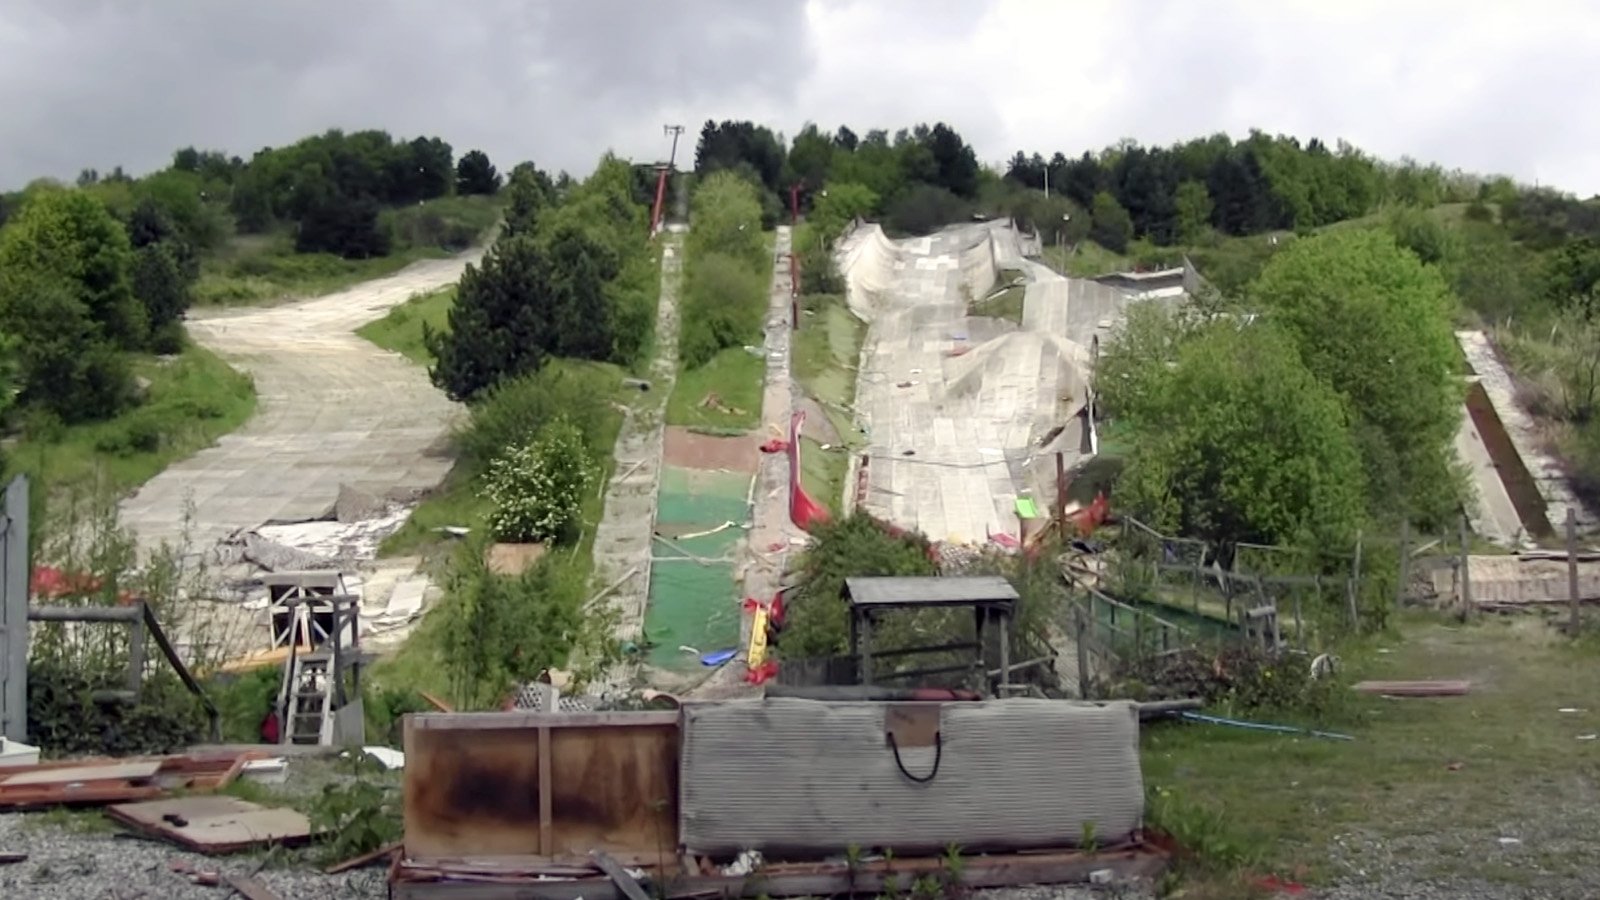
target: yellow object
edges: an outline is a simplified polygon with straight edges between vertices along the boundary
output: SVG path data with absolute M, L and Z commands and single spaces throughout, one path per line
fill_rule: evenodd
M 763 606 L 758 606 L 753 614 L 750 640 L 747 653 L 747 666 L 752 669 L 759 667 L 764 661 L 767 644 L 767 634 L 768 610 Z

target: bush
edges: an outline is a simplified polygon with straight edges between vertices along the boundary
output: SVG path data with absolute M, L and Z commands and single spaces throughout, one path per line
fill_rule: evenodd
M 119 456 L 129 456 L 146 453 L 153 453 L 159 450 L 164 440 L 164 436 L 160 425 L 148 417 L 138 416 L 100 436 L 96 441 L 95 448 L 97 452 Z
M 455 438 L 463 461 L 470 471 L 481 471 L 508 449 L 523 443 L 559 416 L 577 428 L 592 456 L 610 453 L 611 448 L 601 443 L 607 433 L 606 423 L 610 415 L 604 401 L 615 394 L 619 379 L 613 370 L 597 365 L 556 359 L 538 372 L 505 381 L 487 393 L 471 407 L 470 418 Z
M 767 277 L 765 272 L 753 270 L 734 258 L 715 251 L 693 259 L 688 271 L 684 291 L 679 350 L 684 368 L 694 368 L 704 365 L 721 350 L 759 342 L 766 309 Z
M 515 447 L 489 464 L 485 490 L 493 505 L 488 521 L 500 541 L 534 542 L 568 538 L 580 517 L 583 496 L 595 480 L 595 473 L 580 430 L 561 416 L 543 427 L 533 442 Z
M 197 702 L 174 676 L 165 673 L 145 678 L 137 704 L 98 703 L 90 698 L 95 691 L 125 689 L 125 669 L 120 659 L 100 665 L 82 657 L 70 660 L 58 656 L 37 654 L 30 660 L 28 675 L 28 741 L 55 755 L 128 755 L 169 753 L 200 740 L 204 730 L 204 716 Z
M 1348 685 L 1335 677 L 1313 678 L 1309 657 L 1292 653 L 1270 653 L 1256 646 L 1236 644 L 1220 648 L 1193 647 L 1170 653 L 1146 657 L 1122 671 L 1123 693 L 1139 693 L 1146 699 L 1198 698 L 1224 714 L 1266 713 L 1308 717 L 1317 721 L 1334 721 L 1346 710 L 1344 704 L 1350 692 Z
M 869 516 L 858 512 L 850 517 L 820 525 L 814 534 L 816 540 L 802 559 L 798 588 L 793 595 L 781 635 L 782 654 L 790 658 L 826 656 L 846 652 L 848 637 L 848 611 L 840 595 L 847 576 L 917 576 L 938 574 L 927 539 L 918 534 L 895 532 Z
M 944 188 L 925 184 L 921 184 L 895 197 L 886 208 L 884 225 L 887 231 L 896 235 L 917 235 L 930 233 L 944 226 L 971 220 L 976 206 Z
M 586 583 L 582 564 L 566 554 L 546 556 L 515 579 L 495 575 L 486 567 L 484 543 L 470 540 L 453 559 L 446 580 L 447 605 L 442 606 L 446 664 L 455 697 L 463 709 L 497 707 L 514 686 L 532 680 L 547 668 L 562 666 L 585 637 L 586 620 L 582 612 Z

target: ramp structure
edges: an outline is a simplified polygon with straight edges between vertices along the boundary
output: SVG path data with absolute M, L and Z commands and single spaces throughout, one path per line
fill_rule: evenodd
M 858 378 L 856 413 L 869 442 L 858 478 L 857 502 L 865 511 L 937 541 L 978 545 L 1001 535 L 1020 537 L 1019 499 L 1045 509 L 1054 501 L 1058 452 L 1069 469 L 1092 456 L 1091 424 L 1085 411 L 1090 395 L 1091 346 L 1108 337 L 1140 294 L 1121 287 L 1062 276 L 1025 256 L 1030 244 L 1007 219 L 953 227 L 926 237 L 893 241 L 875 224 L 859 224 L 841 243 L 837 260 L 847 283 L 850 310 L 869 325 Z M 1022 323 L 971 314 L 971 306 L 992 293 L 1002 270 L 1021 272 L 1025 287 Z

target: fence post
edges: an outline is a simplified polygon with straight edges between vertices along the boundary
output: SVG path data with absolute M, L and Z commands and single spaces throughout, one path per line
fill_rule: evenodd
M 1410 540 L 1409 521 L 1403 517 L 1401 524 L 1399 543 L 1398 579 L 1397 583 L 1395 603 L 1397 609 L 1404 606 L 1409 575 Z
M 1581 631 L 1580 594 L 1579 589 L 1578 554 L 1575 510 L 1569 506 L 1566 513 L 1565 531 L 1567 555 L 1570 608 L 1570 632 L 1574 638 L 1578 637 Z
M 144 600 L 138 600 L 137 604 L 140 609 L 140 616 L 130 621 L 127 629 L 128 649 L 127 689 L 137 695 L 141 689 L 145 665 L 145 652 L 146 634 L 143 613 Z
M 1077 657 L 1078 679 L 1080 699 L 1086 700 L 1090 699 L 1090 683 L 1088 659 L 1088 650 L 1085 641 L 1087 630 L 1084 611 L 1080 608 L 1076 611 L 1077 629 L 1076 647 Z
M 0 736 L 20 742 L 27 738 L 27 665 L 29 625 L 27 616 L 31 573 L 29 551 L 29 483 L 27 477 L 19 475 L 4 488 L 4 535 L 0 542 L 0 581 L 4 582 L 0 594 L 0 695 Z
M 1359 633 L 1360 627 L 1357 599 L 1359 590 L 1362 554 L 1362 532 L 1357 530 L 1355 550 L 1351 576 L 1349 581 L 1347 594 L 1349 609 L 1350 626 L 1353 633 Z
M 1465 622 L 1469 616 L 1472 606 L 1472 601 L 1469 566 L 1470 556 L 1468 521 L 1467 517 L 1463 512 L 1459 524 L 1459 577 L 1458 581 L 1461 607 L 1458 614 L 1460 621 Z

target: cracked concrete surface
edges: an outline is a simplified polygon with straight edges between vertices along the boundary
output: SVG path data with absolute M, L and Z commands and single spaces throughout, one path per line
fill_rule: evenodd
M 652 542 L 662 461 L 665 407 L 673 387 L 678 366 L 678 296 L 682 280 L 683 225 L 668 225 L 662 252 L 660 293 L 655 330 L 655 355 L 651 362 L 651 389 L 627 412 L 615 443 L 613 476 L 607 485 L 601 522 L 596 527 L 594 549 L 595 581 L 612 589 L 603 600 L 604 607 L 616 616 L 611 628 L 614 639 L 619 642 L 639 640 L 648 603 Z M 617 665 L 606 672 L 597 690 L 603 695 L 624 689 L 633 672 L 630 665 Z
M 391 275 L 336 293 L 279 306 L 192 313 L 187 327 L 195 340 L 253 378 L 258 397 L 257 414 L 239 430 L 220 439 L 217 444 L 169 467 L 122 503 L 122 518 L 146 550 L 167 543 L 207 549 L 232 531 L 276 520 L 301 520 L 321 515 L 333 504 L 343 483 L 380 495 L 423 490 L 438 485 L 453 464 L 444 442 L 460 408 L 430 384 L 426 370 L 355 335 L 354 330 L 415 295 L 449 285 L 483 255 L 481 248 L 448 259 L 421 261 Z

